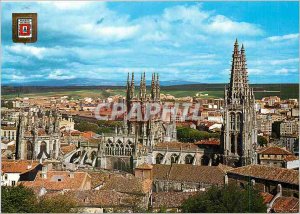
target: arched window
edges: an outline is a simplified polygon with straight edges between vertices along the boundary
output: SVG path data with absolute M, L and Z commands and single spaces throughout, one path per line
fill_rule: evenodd
M 201 159 L 201 165 L 205 165 L 205 166 L 209 165 L 210 158 L 208 156 L 204 155 L 203 155 Z
M 91 154 L 91 160 L 94 160 L 96 157 L 96 151 L 93 151 Z
M 33 158 L 33 146 L 31 142 L 29 141 L 28 140 L 26 144 L 27 158 L 26 156 L 27 160 L 32 160 Z
M 156 157 L 156 164 L 161 164 L 164 156 L 160 153 L 158 153 Z
M 43 141 L 40 146 L 40 153 L 45 153 L 43 152 L 47 153 L 47 146 L 46 142 Z
M 124 155 L 124 145 L 122 144 L 120 144 L 120 155 Z
M 230 115 L 230 129 L 233 130 L 235 129 L 235 115 L 236 114 L 232 113 Z
M 173 163 L 177 163 L 179 157 L 177 156 L 179 155 L 173 154 L 171 156 L 171 165 Z
M 236 116 L 236 120 L 237 128 L 238 131 L 241 127 L 241 121 L 242 123 L 241 118 L 242 118 L 240 113 L 239 112 Z
M 192 164 L 193 163 L 194 157 L 191 155 L 187 155 L 185 158 L 185 164 Z

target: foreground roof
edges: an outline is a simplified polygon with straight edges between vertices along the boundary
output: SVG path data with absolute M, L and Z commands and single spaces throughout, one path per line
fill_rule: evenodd
M 43 172 L 39 172 L 34 181 L 27 181 L 21 182 L 24 186 L 31 187 L 43 187 L 47 190 L 49 190 L 58 191 L 67 189 L 68 190 L 74 190 L 81 189 L 84 187 L 85 183 L 90 176 L 88 173 L 84 172 L 71 172 L 74 174 L 71 176 L 70 172 L 66 171 L 48 171 L 47 174 L 47 178 L 42 178 L 41 173 Z
M 158 208 L 164 207 L 169 208 L 180 208 L 182 205 L 184 201 L 198 193 L 199 192 L 155 192 L 152 194 L 153 198 L 153 202 L 152 207 L 157 209 Z
M 4 160 L 6 161 L 2 161 L 1 171 L 5 173 L 18 173 L 22 174 L 26 172 L 30 171 L 37 167 L 40 163 L 36 161 L 32 161 L 22 160 L 14 161 Z
M 188 164 L 177 164 L 167 165 L 155 164 L 153 168 L 153 178 L 159 180 L 168 180 L 184 182 L 194 182 L 199 183 L 216 184 L 223 185 L 224 183 L 224 179 L 225 173 L 220 167 L 216 166 L 199 166 Z
M 262 179 L 275 181 L 292 184 L 299 185 L 299 172 L 295 170 L 291 169 L 282 168 L 274 167 L 263 165 L 250 165 L 242 167 L 241 167 L 228 171 L 228 174 L 233 174 L 245 176 L 250 177 L 258 178 Z
M 258 151 L 259 154 L 266 155 L 291 155 L 292 153 L 282 148 L 275 146 L 270 146 L 272 147 L 263 148 L 262 150 Z

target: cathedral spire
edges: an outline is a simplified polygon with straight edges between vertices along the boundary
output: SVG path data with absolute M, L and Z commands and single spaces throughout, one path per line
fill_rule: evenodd
M 134 72 L 132 72 L 132 76 L 130 90 L 130 98 L 132 99 L 134 96 L 135 91 L 134 78 Z
M 151 90 L 151 98 L 153 101 L 156 97 L 156 88 L 155 77 L 155 73 L 152 74 Z
M 145 76 L 145 72 L 143 73 L 141 73 L 141 77 L 140 88 L 140 98 L 141 100 L 145 100 L 146 98 L 146 83 Z
M 130 99 L 130 93 L 131 95 L 130 90 L 130 76 L 128 71 L 127 81 L 126 94 L 126 100 L 129 101 Z
M 247 76 L 246 63 L 245 50 L 243 44 L 240 51 L 239 49 L 239 45 L 237 39 L 236 40 L 234 46 L 234 50 L 232 56 L 232 62 L 231 71 L 230 82 L 228 92 L 228 100 L 230 100 L 230 102 L 236 103 L 240 103 L 244 102 L 244 98 L 247 98 L 248 83 Z
M 159 80 L 159 76 L 157 73 L 156 86 L 156 99 L 159 100 L 160 98 L 160 85 Z

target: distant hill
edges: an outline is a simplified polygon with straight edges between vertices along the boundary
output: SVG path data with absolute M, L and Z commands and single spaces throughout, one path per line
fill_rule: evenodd
M 117 94 L 121 94 L 124 95 L 125 91 L 125 86 L 115 86 L 110 85 L 106 86 L 2 86 L 1 89 L 3 97 L 30 96 L 60 96 L 64 95 L 73 96 L 77 96 L 82 97 L 82 96 L 105 97 Z M 177 84 L 175 85 L 167 85 L 161 86 L 161 92 L 165 94 L 170 94 L 176 97 L 190 96 L 194 96 L 199 93 L 208 94 L 208 97 L 224 97 L 224 89 L 227 84 Z M 283 99 L 292 98 L 299 98 L 299 84 L 250 84 L 254 89 L 256 99 L 260 99 L 265 96 L 278 96 Z M 135 88 L 138 90 L 138 87 Z

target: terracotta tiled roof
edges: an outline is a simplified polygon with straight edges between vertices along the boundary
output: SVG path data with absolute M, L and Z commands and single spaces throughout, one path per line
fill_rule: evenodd
M 74 130 L 76 131 L 72 131 L 71 134 L 73 136 L 78 136 L 82 133 L 80 131 Z
M 171 165 L 156 164 L 154 165 L 153 166 L 153 178 L 159 180 L 167 180 L 168 178 L 169 172 L 171 168 Z
M 274 197 L 273 195 L 267 192 L 262 192 L 260 193 L 263 198 L 264 204 L 270 203 L 271 201 Z
M 154 179 L 161 180 L 167 180 L 183 182 L 194 182 L 199 183 L 216 184 L 223 185 L 224 183 L 224 178 L 225 174 L 223 170 L 222 170 L 217 166 L 197 166 L 189 164 L 180 164 L 164 165 L 156 164 L 154 165 L 153 174 Z
M 91 177 L 91 180 L 92 188 L 95 188 L 99 186 L 104 184 L 105 180 L 109 179 L 109 174 L 104 172 L 88 172 Z
M 260 151 L 257 153 L 264 155 L 291 155 L 292 153 L 282 148 L 274 146 L 272 146 L 270 147 L 264 148 Z
M 212 139 L 210 140 L 202 140 L 195 143 L 197 145 L 220 145 L 220 140 L 216 139 Z
M 110 208 L 117 207 L 130 207 L 138 203 L 137 198 L 138 200 L 138 196 L 117 192 L 113 190 L 86 190 L 84 191 L 69 191 L 65 193 L 64 194 L 65 197 L 72 199 L 76 202 L 77 206 L 82 207 L 102 207 L 106 208 L 106 207 Z M 139 198 L 142 199 L 142 197 Z
M 225 172 L 229 171 L 233 169 L 234 168 L 226 165 L 224 165 L 220 163 L 218 166 L 223 172 Z
M 135 168 L 136 169 L 149 169 L 149 170 L 153 168 L 154 167 L 150 164 L 149 164 L 144 163 L 140 165 Z
M 145 194 L 149 192 L 151 188 L 152 184 L 152 182 L 147 180 L 148 179 L 144 180 L 130 175 L 130 176 L 111 175 L 108 180 L 106 180 L 102 188 L 100 189 L 105 190 L 114 190 L 118 192 L 125 193 Z
M 299 185 L 299 172 L 295 170 L 282 168 L 274 167 L 263 165 L 249 165 L 247 166 L 241 167 L 228 171 L 228 174 L 235 174 L 244 176 L 257 178 L 282 182 L 286 183 Z
M 78 190 L 82 189 L 85 183 L 90 176 L 88 173 L 84 172 L 72 172 L 74 173 L 74 177 L 70 177 L 70 172 L 64 171 L 48 171 L 47 174 L 47 178 L 42 178 L 41 173 L 43 172 L 39 172 L 36 177 L 34 181 L 29 181 L 21 182 L 24 186 L 31 187 L 43 187 L 47 190 L 59 191 L 64 189 L 71 190 Z
M 2 166 L 1 168 L 2 172 L 7 173 L 21 173 L 21 174 L 32 170 L 37 167 L 40 163 L 36 161 L 29 161 L 25 160 L 11 161 L 5 160 L 7 161 L 2 161 Z
M 153 198 L 153 203 L 152 207 L 158 209 L 162 207 L 171 208 L 180 208 L 185 200 L 198 193 L 199 192 L 156 192 L 152 194 Z
M 85 132 L 81 134 L 82 136 L 83 137 L 89 139 L 93 137 L 93 136 L 97 134 L 91 131 L 86 131 L 88 132 Z
M 289 155 L 285 157 L 284 156 L 284 161 L 292 161 L 300 159 L 296 156 L 294 155 L 293 155 Z
M 279 198 L 275 200 L 273 206 L 272 205 L 272 210 L 277 213 L 299 213 L 299 199 L 294 197 L 279 197 Z
M 77 147 L 73 144 L 69 144 L 71 145 L 61 146 L 61 148 L 60 148 L 63 154 L 66 154 L 70 152 L 75 150 L 76 148 Z
M 161 142 L 163 143 L 159 143 L 155 145 L 154 150 L 157 149 L 157 150 L 162 149 L 168 149 L 172 150 L 173 149 L 178 150 L 182 149 L 180 150 L 197 150 L 198 148 L 199 147 L 192 143 L 191 143 L 171 142 Z

